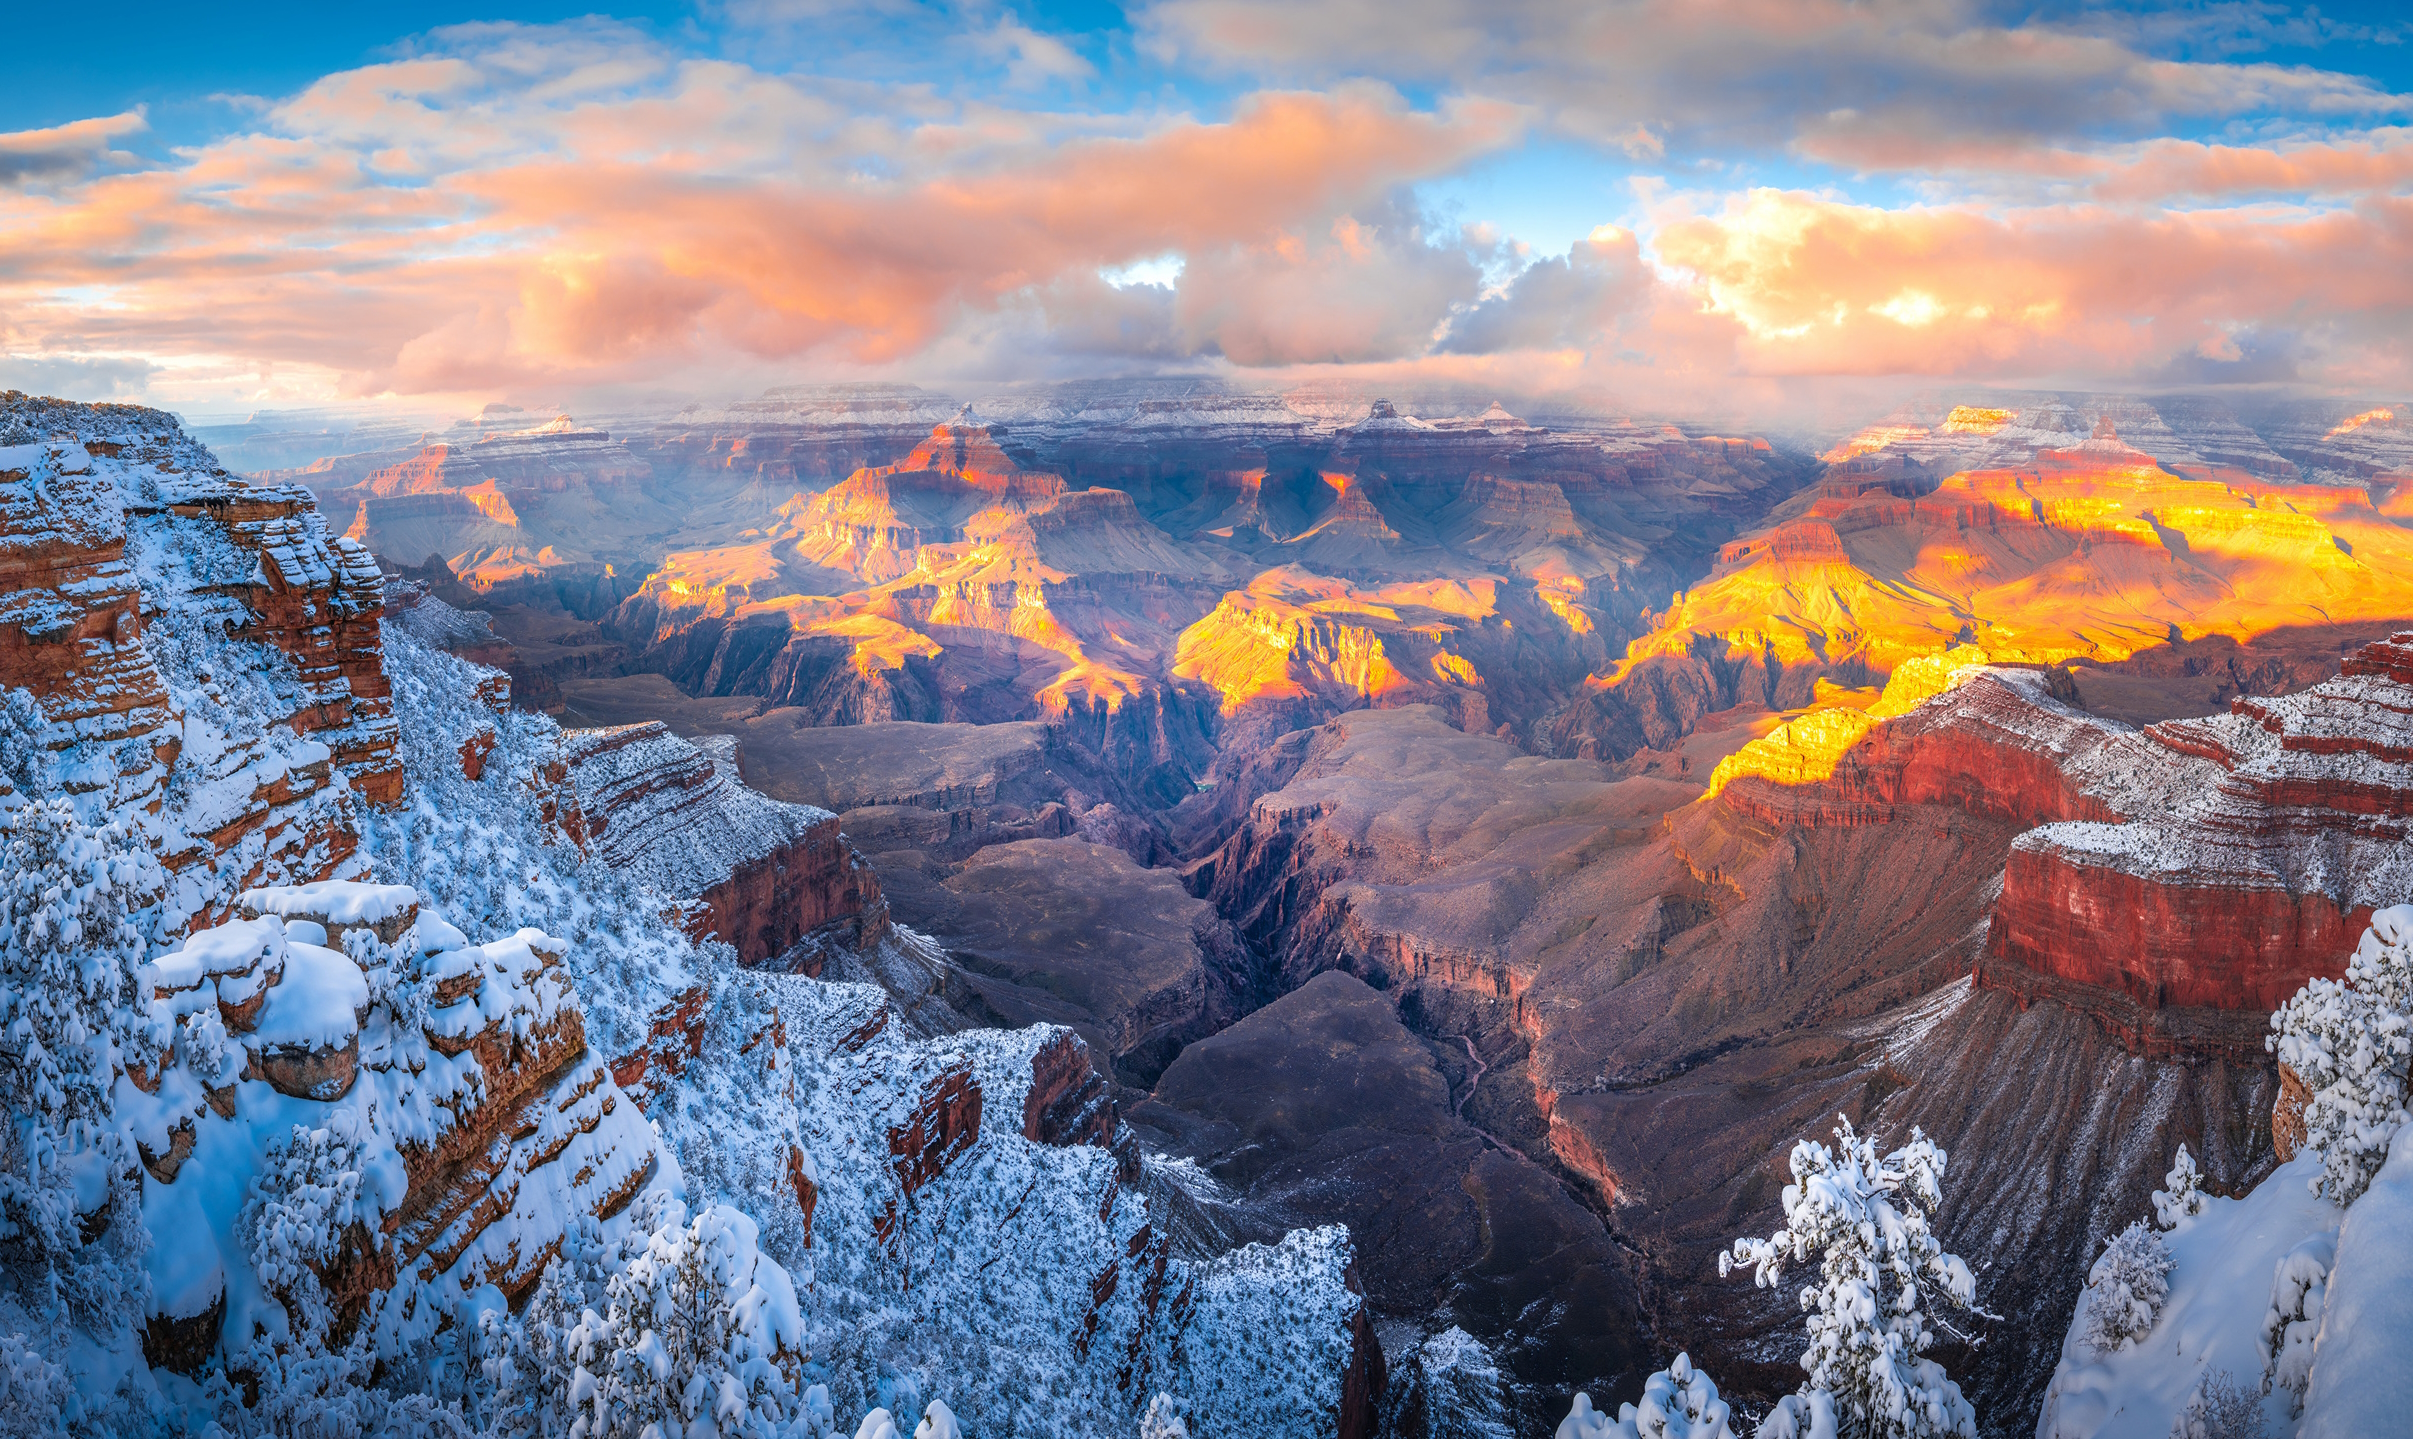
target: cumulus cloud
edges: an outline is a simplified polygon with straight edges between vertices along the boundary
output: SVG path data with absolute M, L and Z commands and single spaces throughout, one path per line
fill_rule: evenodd
M 1440 348 L 1454 353 L 1487 354 L 1513 350 L 1584 349 L 1618 333 L 1630 318 L 1659 297 L 1660 283 L 1641 255 L 1637 237 L 1630 231 L 1606 225 L 1572 248 L 1566 257 L 1544 257 L 1523 268 L 1507 286 L 1468 309 L 1452 325 Z
M 2217 354 L 2232 331 L 2258 327 L 2320 333 L 2327 358 L 2301 363 L 2308 377 L 2351 383 L 2402 370 L 2406 324 L 2413 319 L 2413 199 L 2373 197 L 2346 211 L 2312 214 L 2221 211 L 2150 213 L 2097 206 L 2066 206 L 1996 215 L 1969 207 L 1887 209 L 1760 189 L 1707 214 L 1671 219 L 1657 233 L 1660 258 L 1683 272 L 1709 309 L 1740 324 L 1745 366 L 1767 374 L 1851 373 L 2031 377 L 2079 374 L 2143 377 L 2194 355 Z
M 1524 121 L 1516 106 L 1462 100 L 1419 111 L 1381 85 L 1250 95 L 1218 122 L 1177 116 L 1071 117 L 932 102 L 865 107 L 851 84 L 767 76 L 722 62 L 678 61 L 633 32 L 595 21 L 548 31 L 481 26 L 440 36 L 448 46 L 325 79 L 272 110 L 270 127 L 192 152 L 174 166 L 87 181 L 70 194 L 22 197 L 0 213 L 0 294 L 24 334 L 51 351 L 203 352 L 327 366 L 358 392 L 440 392 L 567 379 L 624 380 L 663 376 L 726 354 L 890 365 L 912 359 L 972 315 L 1060 305 L 1068 344 L 1100 345 L 1097 270 L 1171 252 L 1192 256 L 1180 305 L 1118 315 L 1107 331 L 1138 335 L 1142 351 L 1388 354 L 1419 348 L 1455 293 L 1472 294 L 1471 267 L 1423 244 L 1389 210 L 1396 190 L 1514 140 Z M 1251 274 L 1291 288 L 1291 314 L 1254 309 L 1229 291 Z
M 1507 390 L 1737 397 L 1804 377 L 1923 375 L 2085 381 L 2402 383 L 2413 303 L 2413 131 L 2365 122 L 2291 125 L 2275 140 L 2104 136 L 2166 116 L 2284 107 L 2358 115 L 2387 101 L 2367 83 L 2309 70 L 2151 60 L 2143 32 L 2002 22 L 1959 0 L 1465 5 L 1163 0 L 1143 12 L 1142 39 L 1159 53 L 1288 71 L 1294 88 L 1256 88 L 1202 116 L 1161 101 L 1090 105 L 1112 82 L 1072 48 L 994 8 L 953 27 L 941 61 L 974 65 L 978 83 L 766 71 L 609 20 L 442 29 L 259 109 L 248 128 L 154 161 L 117 152 L 140 112 L 1 138 L 0 347 L 86 388 L 259 375 L 261 387 L 427 395 L 668 383 L 703 387 L 772 370 L 994 377 L 1219 365 L 1270 374 L 1434 375 Z M 1642 202 L 1564 252 L 1534 256 L 1493 227 L 1436 220 L 1418 188 L 1501 155 L 1551 126 L 1673 175 L 1709 134 L 1919 177 L 1926 204 L 1855 204 L 1837 191 L 1641 189 Z M 1429 87 L 1419 103 L 1362 70 Z

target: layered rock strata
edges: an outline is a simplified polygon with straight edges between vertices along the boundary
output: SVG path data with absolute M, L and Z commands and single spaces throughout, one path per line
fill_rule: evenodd
M 11 394 L 0 396 L 0 429 L 51 437 L 7 448 L 0 469 L 0 558 L 13 582 L 0 615 L 0 682 L 30 694 L 59 785 L 92 809 L 136 818 L 175 877 L 169 904 L 180 914 L 223 913 L 226 897 L 249 883 L 321 879 L 350 872 L 357 840 L 351 804 L 390 805 L 401 797 L 396 728 L 381 664 L 382 587 L 365 550 L 327 535 L 304 490 L 253 484 L 228 475 L 165 414 L 124 406 L 75 406 Z
M 2364 648 L 2346 660 L 2340 677 L 2286 697 L 2238 699 L 2226 715 L 2157 724 L 2138 737 L 2155 752 L 2139 755 L 2129 740 L 2119 761 L 2178 781 L 2159 804 L 2123 803 L 2120 823 L 2060 823 L 2024 834 L 2013 848 L 1988 950 L 1989 965 L 2018 966 L 2065 981 L 2113 991 L 2147 1008 L 2192 1006 L 2266 1013 L 2313 976 L 2336 977 L 2371 911 L 2413 892 L 2413 868 L 2404 845 L 2413 817 L 2413 632 Z
M 734 740 L 719 738 L 710 752 L 675 736 L 660 721 L 611 729 L 565 732 L 562 743 L 556 816 L 564 833 L 603 863 L 686 905 L 684 928 L 694 941 L 717 938 L 733 945 L 744 963 L 783 961 L 817 975 L 828 943 L 859 951 L 877 946 L 886 931 L 886 910 L 876 878 L 847 842 L 831 812 L 774 800 L 748 789 L 738 778 Z
M 658 1139 L 586 1047 L 581 1008 L 561 967 L 567 946 L 534 930 L 478 946 L 420 907 L 409 888 L 333 882 L 247 892 L 243 906 L 258 915 L 198 931 L 158 959 L 149 1004 L 169 1023 L 212 1009 L 234 1042 L 220 1077 L 181 1063 L 158 1075 L 129 1076 L 136 1090 L 119 1107 L 145 1157 L 144 1216 L 154 1234 L 178 1237 L 149 1256 L 157 1312 L 146 1343 L 154 1363 L 190 1369 L 216 1349 L 224 1324 L 241 1343 L 282 1292 L 253 1275 L 251 1254 L 219 1250 L 217 1236 L 241 1232 L 231 1208 L 244 1202 L 247 1180 L 296 1123 L 340 1137 L 381 1179 L 363 1199 L 366 1217 L 314 1264 L 340 1338 L 369 1316 L 403 1277 L 462 1295 L 485 1284 L 524 1297 L 577 1214 L 614 1217 L 662 1170 Z M 328 946 L 349 929 L 366 931 L 343 951 Z

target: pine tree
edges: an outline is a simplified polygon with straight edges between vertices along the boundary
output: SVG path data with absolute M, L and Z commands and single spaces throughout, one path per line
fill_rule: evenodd
M 1139 1439 L 1189 1439 L 1187 1427 L 1177 1410 L 1175 1402 L 1170 1394 L 1159 1392 L 1152 1397 L 1139 1425 Z
M 2151 1199 L 2156 1227 L 2164 1231 L 2174 1230 L 2185 1220 L 2203 1212 L 2208 1198 L 2201 1190 L 2199 1172 L 2186 1146 L 2182 1143 L 2178 1148 L 2172 1167 L 2166 1174 L 2164 1187 L 2154 1193 Z
M 2259 1342 L 2265 1361 L 2263 1390 L 2284 1389 L 2300 1404 L 2309 1380 L 2325 1310 L 2326 1290 L 2336 1252 L 2335 1236 L 2321 1232 L 2299 1243 L 2275 1264 L 2270 1301 Z
M 124 824 L 88 828 L 66 800 L 27 801 L 8 816 L 0 859 L 0 1285 L 41 1327 L 70 1322 L 97 1334 L 139 1324 L 149 1291 L 138 1262 L 144 1242 L 132 1144 L 116 1125 L 110 1091 L 121 1068 L 156 1072 L 166 1035 L 146 1023 L 136 980 L 147 949 L 145 928 L 165 887 L 155 859 Z
M 296 1341 L 309 1353 L 324 1343 L 335 1323 L 318 1277 L 337 1256 L 348 1229 L 375 1217 L 361 1202 L 363 1144 L 358 1131 L 359 1115 L 338 1109 L 323 1129 L 296 1125 L 265 1148 L 235 1229 L 263 1286 L 286 1306 Z
M 605 1284 L 607 1311 L 586 1310 L 562 1340 L 575 1366 L 568 1389 L 569 1439 L 633 1439 L 655 1425 L 664 1433 L 707 1432 L 764 1439 L 789 1433 L 801 1407 L 793 1373 L 803 1327 L 792 1286 L 778 1265 L 760 1253 L 755 1225 L 744 1213 L 711 1204 L 686 1223 L 675 1213 Z
M 1668 1367 L 1646 1378 L 1641 1405 L 1623 1404 L 1615 1420 L 1593 1409 L 1588 1394 L 1577 1393 L 1569 1415 L 1557 1429 L 1557 1439 L 1733 1439 L 1728 1405 L 1721 1399 L 1713 1381 L 1692 1366 L 1688 1355 L 1680 1353 Z
M 2168 1279 L 2174 1263 L 2159 1233 L 2139 1221 L 2113 1237 L 2090 1270 L 2085 1288 L 2087 1344 L 2098 1354 L 2111 1354 L 2143 1337 L 2158 1321 L 2168 1290 Z
M 1811 1434 L 1818 1410 L 1831 1406 L 1833 1430 L 1848 1439 L 1916 1439 L 1936 1435 L 1975 1436 L 1975 1412 L 1941 1366 L 1923 1356 L 1939 1337 L 1928 1316 L 1940 1305 L 1991 1318 L 1975 1306 L 1974 1276 L 1960 1259 L 1944 1250 L 1931 1227 L 1948 1155 L 1914 1128 L 1910 1144 L 1883 1156 L 1845 1120 L 1836 1131 L 1837 1147 L 1803 1140 L 1789 1156 L 1793 1181 L 1781 1194 L 1787 1224 L 1767 1239 L 1742 1239 L 1718 1259 L 1721 1275 L 1748 1265 L 1762 1288 L 1780 1284 L 1786 1266 L 1819 1260 L 1819 1281 L 1800 1290 L 1810 1342 L 1800 1361 L 1809 1378 L 1783 1408 L 1783 1421 Z
M 2407 1068 L 2413 1053 L 2413 906 L 2400 905 L 2375 912 L 2341 981 L 2314 978 L 2272 1016 L 2273 1033 L 2265 1042 L 2311 1091 L 2303 1113 L 2307 1147 L 2323 1156 L 2323 1172 L 2312 1181 L 2313 1190 L 2348 1206 L 2364 1191 L 2384 1160 L 2390 1136 L 2407 1121 Z

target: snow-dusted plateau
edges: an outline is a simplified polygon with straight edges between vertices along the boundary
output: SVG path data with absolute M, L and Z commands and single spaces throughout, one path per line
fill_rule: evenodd
M 0 395 L 0 1433 L 95 1435 L 1356 1439 L 1787 1435 L 2330 1436 L 2400 1433 L 2413 1406 L 2413 1145 L 2399 1153 L 2413 1015 L 2413 412 L 2399 406 L 2053 395 L 1934 397 L 1850 434 L 1764 436 L 1495 402 L 1154 381 L 945 396 L 903 385 L 799 389 L 667 415 L 484 414 L 423 430 L 297 415 L 194 428 L 158 411 Z

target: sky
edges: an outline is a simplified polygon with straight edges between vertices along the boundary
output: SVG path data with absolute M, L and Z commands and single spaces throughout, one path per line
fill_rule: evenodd
M 2289 389 L 2396 398 L 2413 390 L 2413 23 L 2396 7 L 1997 5 L 1971 0 L 1173 0 L 1006 5 L 905 0 L 670 0 L 594 13 L 574 3 L 51 7 L 11 17 L 11 83 L 0 91 L 0 386 L 216 415 L 319 405 L 423 407 L 729 397 L 784 383 L 900 379 L 962 388 L 1053 378 L 1202 373 L 1248 382 L 1448 383 L 1671 413 L 1746 413 L 1815 395 L 1958 386 Z

